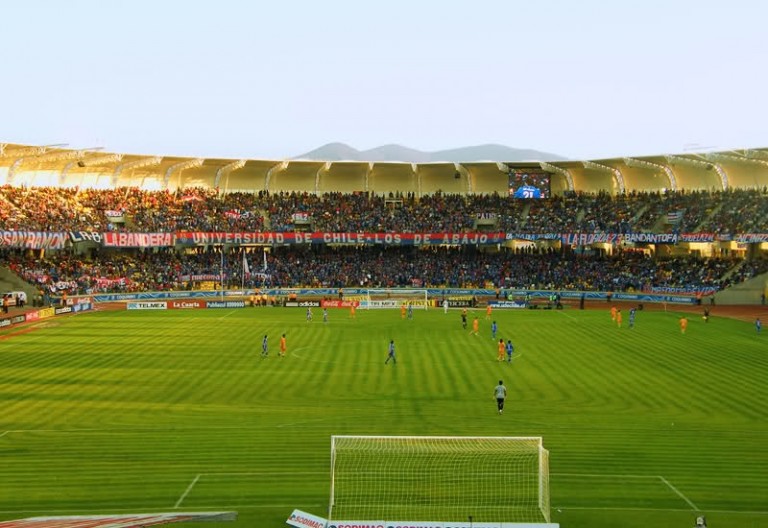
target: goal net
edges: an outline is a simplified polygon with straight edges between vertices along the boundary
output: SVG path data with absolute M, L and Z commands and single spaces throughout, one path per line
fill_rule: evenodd
M 386 289 L 371 289 L 365 290 L 364 298 L 360 306 L 369 309 L 400 309 L 404 304 L 407 308 L 408 304 L 414 309 L 427 309 L 429 305 L 428 294 L 427 289 L 391 288 Z
M 470 515 L 475 522 L 550 522 L 548 451 L 543 448 L 542 437 L 424 437 L 402 436 L 333 436 L 331 450 L 331 483 L 329 519 L 337 520 L 466 521 Z

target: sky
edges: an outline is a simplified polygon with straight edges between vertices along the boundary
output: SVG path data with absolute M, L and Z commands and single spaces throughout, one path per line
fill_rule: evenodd
M 768 2 L 691 0 L 439 0 L 210 1 L 180 0 L 85 1 L 0 0 L 0 106 L 0 142 L 102 149 L 113 152 L 227 158 L 290 158 L 330 142 L 343 142 L 361 150 L 392 143 L 429 151 L 490 143 L 541 150 L 578 160 L 768 146 L 768 38 L 763 26 L 768 18 Z

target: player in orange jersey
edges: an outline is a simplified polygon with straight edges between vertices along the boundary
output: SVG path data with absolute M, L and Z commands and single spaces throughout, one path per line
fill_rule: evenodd
M 401 319 L 405 319 L 406 315 L 406 309 L 407 311 L 406 303 L 403 303 L 402 302 L 400 311 L 401 315 Z
M 615 321 L 616 319 L 617 310 L 616 306 L 612 306 L 610 310 L 611 318 L 612 321 Z
M 477 317 L 475 317 L 473 321 L 473 327 L 472 331 L 473 335 L 478 336 L 479 334 L 479 321 Z
M 622 314 L 620 309 L 618 309 L 616 313 L 616 322 L 618 327 L 621 328 L 622 324 Z
M 685 334 L 688 325 L 688 321 L 686 317 L 682 316 L 679 321 L 679 323 L 680 329 L 682 334 Z
M 282 334 L 281 338 L 280 339 L 280 348 L 279 355 L 280 357 L 284 357 L 287 349 L 286 338 L 285 334 Z
M 504 360 L 506 349 L 505 343 L 503 339 L 500 339 L 498 344 L 497 361 L 499 361 L 500 362 Z
M 355 319 L 356 317 L 356 307 L 353 303 L 350 307 L 350 318 Z
M 492 307 L 489 303 L 486 308 L 486 315 L 485 319 L 488 320 L 490 320 L 491 319 Z

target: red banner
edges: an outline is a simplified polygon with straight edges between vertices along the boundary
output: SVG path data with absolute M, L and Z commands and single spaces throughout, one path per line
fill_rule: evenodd
M 169 300 L 167 303 L 167 309 L 197 309 L 206 308 L 207 304 L 205 300 Z
M 164 247 L 173 246 L 175 242 L 173 233 L 137 233 L 115 232 L 107 232 L 103 234 L 103 245 L 109 247 Z
M 358 307 L 359 305 L 359 301 L 353 300 L 322 300 L 321 303 L 321 307 L 326 308 L 349 308 L 353 306 Z

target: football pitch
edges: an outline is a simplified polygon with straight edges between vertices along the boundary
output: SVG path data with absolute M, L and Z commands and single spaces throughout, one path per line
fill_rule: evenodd
M 294 507 L 325 517 L 330 497 L 330 435 L 541 436 L 550 453 L 551 519 L 565 528 L 692 527 L 697 511 L 705 514 L 711 528 L 768 527 L 768 335 L 758 335 L 751 323 L 715 317 L 707 323 L 694 316 L 683 336 L 675 312 L 638 312 L 635 328 L 616 328 L 606 310 L 494 311 L 500 332 L 494 341 L 483 309 L 471 314 L 467 331 L 462 328 L 459 311 L 415 310 L 413 320 L 401 319 L 399 311 L 358 311 L 354 320 L 346 310 L 330 310 L 326 325 L 318 308 L 309 324 L 302 309 L 262 307 L 226 310 L 101 312 L 53 319 L 0 332 L 0 398 L 0 520 L 32 516 L 183 511 L 238 511 L 238 521 L 221 526 L 282 526 Z M 511 363 L 496 361 L 497 338 L 512 339 L 516 350 Z M 492 389 L 502 378 L 509 391 L 504 414 L 498 415 Z M 396 342 L 397 364 L 384 364 L 390 339 Z M 278 358 L 279 336 L 287 334 L 287 356 Z M 269 336 L 269 358 L 260 358 L 263 335 Z M 469 335 L 475 314 L 480 320 L 479 336 Z

